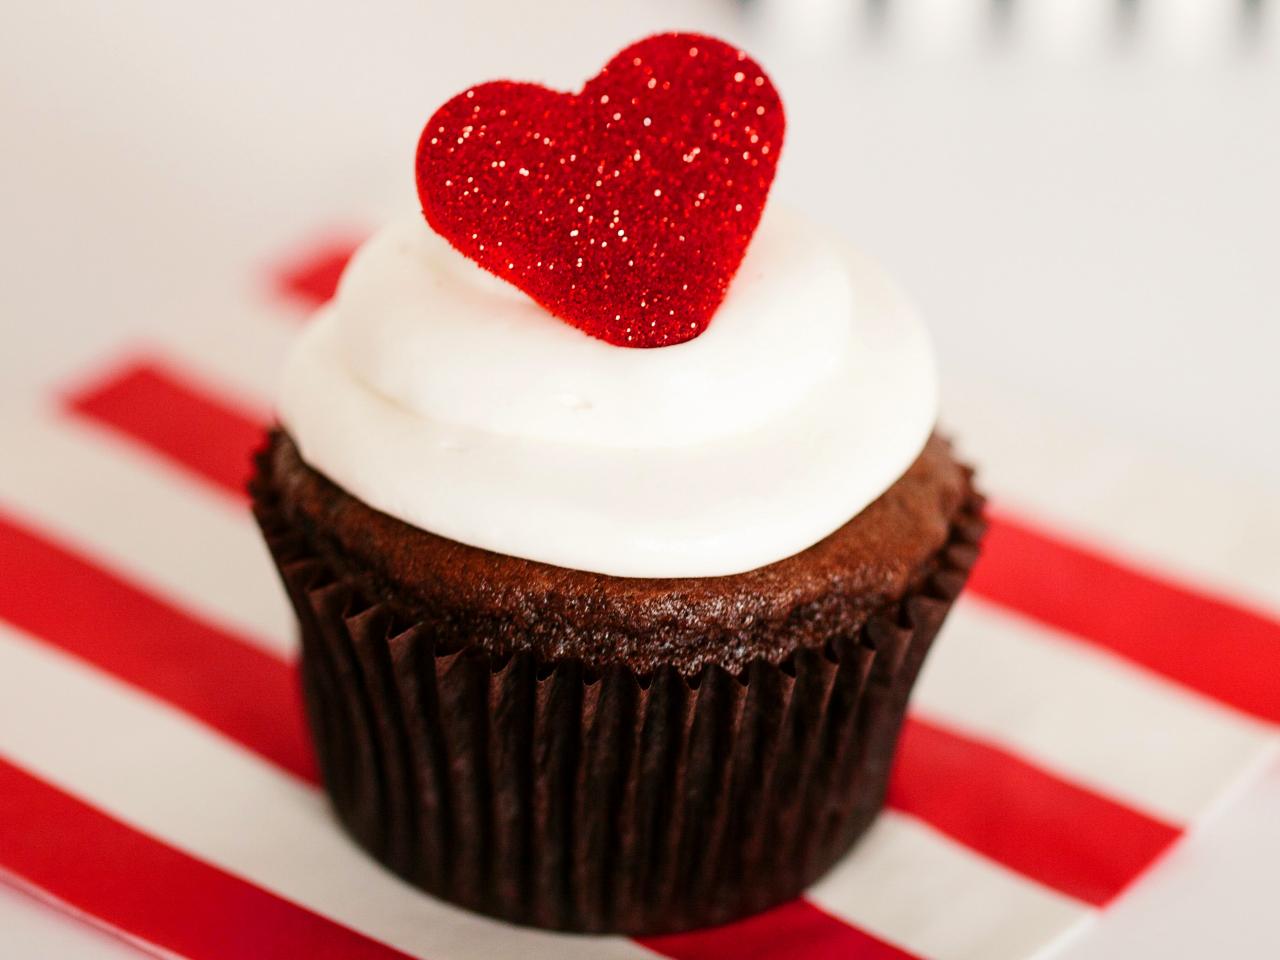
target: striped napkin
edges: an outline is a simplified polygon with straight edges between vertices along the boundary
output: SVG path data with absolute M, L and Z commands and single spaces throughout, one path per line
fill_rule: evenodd
M 961 439 L 996 496 L 983 558 L 936 646 L 913 699 L 885 811 L 858 847 L 801 899 L 726 927 L 643 940 L 571 936 L 520 929 L 455 909 L 411 888 L 367 858 L 337 829 L 320 792 L 298 702 L 291 614 L 246 506 L 248 459 L 268 418 L 272 370 L 300 317 L 331 294 L 350 244 L 324 241 L 293 256 L 237 318 L 112 355 L 47 394 L 13 400 L 0 413 L 0 876 L 158 956 L 214 960 L 251 957 L 428 958 L 432 960 L 634 958 L 1017 960 L 1037 955 L 1108 907 L 1238 781 L 1276 749 L 1280 719 L 1280 622 L 1269 613 L 1273 545 L 1253 542 L 1249 497 L 1193 485 L 1186 470 L 1165 471 L 1093 436 L 1053 429 L 1011 405 L 964 396 L 947 405 Z M 1214 497 L 1214 516 L 1175 515 L 1169 506 Z

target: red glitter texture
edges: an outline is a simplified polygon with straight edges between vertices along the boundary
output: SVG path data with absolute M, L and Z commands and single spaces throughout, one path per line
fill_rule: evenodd
M 469 89 L 441 106 L 425 127 L 417 153 L 417 185 L 428 224 L 465 255 L 522 290 L 559 317 L 590 334 L 619 346 L 656 347 L 681 343 L 703 332 L 723 299 L 759 221 L 775 171 L 786 125 L 780 100 L 769 78 L 746 54 L 714 38 L 691 34 L 664 34 L 642 40 L 622 51 L 577 94 L 560 93 L 534 84 L 498 80 Z

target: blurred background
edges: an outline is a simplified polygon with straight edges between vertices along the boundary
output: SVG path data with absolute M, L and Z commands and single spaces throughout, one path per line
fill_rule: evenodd
M 1280 528 L 1280 114 L 1280 8 L 1262 0 L 495 0 L 178 4 L 152 0 L 95 3 L 6 1 L 0 13 L 0 207 L 4 214 L 0 396 L 54 388 L 124 342 L 181 340 L 216 353 L 262 296 L 282 255 L 317 237 L 352 238 L 416 205 L 411 163 L 419 129 L 435 107 L 467 84 L 504 76 L 575 88 L 626 42 L 662 29 L 711 31 L 747 48 L 767 67 L 788 105 L 787 143 L 773 198 L 833 226 L 883 261 L 915 299 L 935 335 L 944 376 L 944 420 L 982 460 L 995 489 L 1039 458 L 1073 453 L 1075 483 L 1089 485 L 1094 451 L 1138 451 L 1144 462 L 1169 463 L 1168 485 L 1185 493 L 1246 488 L 1267 513 L 1246 519 L 1257 537 Z M 1177 855 L 1182 861 L 1138 889 L 1065 957 L 1123 957 L 1140 941 L 1152 956 L 1200 956 L 1210 947 L 1255 941 L 1274 925 L 1257 900 L 1280 859 L 1280 771 L 1274 771 Z M 1158 490 L 1146 523 L 1217 524 L 1223 505 L 1205 501 L 1193 517 L 1172 514 Z M 1273 606 L 1275 567 L 1229 585 L 1233 593 Z M 32 925 L 31 908 L 0 901 L 0 916 Z M 1243 940 L 1204 940 L 1205 925 L 1236 931 Z M 1115 457 L 1098 456 L 1098 471 L 1122 469 Z M 277 353 L 245 361 L 274 365 Z
M 243 270 L 319 227 L 364 229 L 415 204 L 410 164 L 420 126 L 436 105 L 468 83 L 505 75 L 576 87 L 616 49 L 650 30 L 680 28 L 713 31 L 747 47 L 764 62 L 782 91 L 791 122 L 774 198 L 831 223 L 886 262 L 916 299 L 936 335 L 948 382 L 992 382 L 1116 431 L 1267 482 L 1280 480 L 1275 358 L 1280 355 L 1280 118 L 1280 11 L 1262 0 L 662 0 L 387 2 L 60 3 L 4 4 L 0 101 L 6 132 L 1 186 L 9 247 L 0 302 L 25 360 L 14 375 L 37 377 L 119 331 L 218 316 L 229 286 L 253 279 Z M 198 233 L 202 250 L 238 252 L 233 259 L 193 261 L 186 235 Z M 94 290 L 94 323 L 87 323 L 78 293 Z

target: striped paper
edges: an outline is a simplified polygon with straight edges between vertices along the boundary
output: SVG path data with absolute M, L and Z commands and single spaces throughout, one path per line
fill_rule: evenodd
M 304 310 L 329 296 L 349 247 L 327 243 L 289 257 L 259 301 L 219 332 L 185 332 L 109 357 L 47 393 L 10 403 L 0 418 L 0 876 L 158 956 L 212 960 L 251 957 L 587 958 L 1020 960 L 1037 955 L 1108 907 L 1275 747 L 1280 716 L 1280 622 L 1253 553 L 1238 548 L 1252 505 L 1228 496 L 1212 530 L 1151 522 L 1136 501 L 1155 474 L 1135 461 L 1087 488 L 1071 465 L 1101 454 L 1093 437 L 1082 455 L 1067 434 L 1040 467 L 1014 460 L 1021 444 L 992 442 L 993 522 L 979 566 L 934 649 L 913 700 L 885 810 L 863 842 L 800 900 L 725 927 L 648 939 L 571 936 L 516 928 L 455 909 L 408 886 L 366 857 L 339 830 L 326 809 L 299 711 L 290 611 L 247 508 L 248 457 L 269 417 L 272 369 Z M 980 422 L 1017 416 L 996 406 Z

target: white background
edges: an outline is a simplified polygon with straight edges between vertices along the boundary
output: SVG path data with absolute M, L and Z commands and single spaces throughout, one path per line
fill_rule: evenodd
M 0 395 L 55 388 L 125 342 L 162 337 L 177 324 L 208 328 L 267 288 L 267 265 L 315 231 L 369 226 L 414 204 L 411 158 L 419 129 L 436 105 L 469 83 L 506 75 L 575 87 L 626 42 L 662 28 L 700 28 L 742 43 L 767 65 L 787 105 L 790 125 L 776 196 L 837 228 L 885 261 L 917 300 L 936 336 L 956 432 L 980 436 L 985 424 L 963 420 L 974 385 L 1013 408 L 1051 411 L 1107 438 L 1256 490 L 1274 528 L 1280 467 L 1280 8 L 1225 0 L 964 2 L 954 0 L 583 1 L 314 3 L 6 2 L 0 12 L 0 211 Z M 1274 764 L 1062 955 L 1072 959 L 1280 956 L 1280 764 Z M 13 956 L 93 957 L 134 954 L 0 886 L 0 929 Z M 1248 598 L 1271 606 L 1280 587 Z

